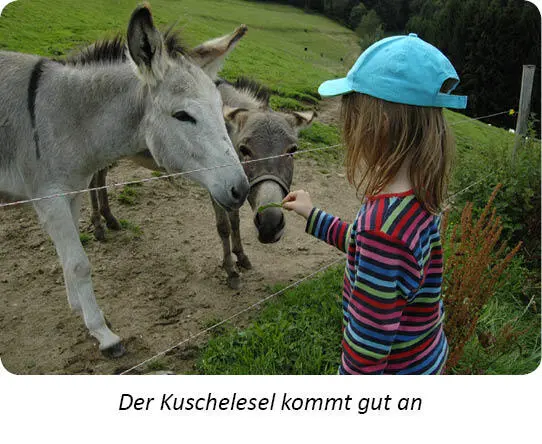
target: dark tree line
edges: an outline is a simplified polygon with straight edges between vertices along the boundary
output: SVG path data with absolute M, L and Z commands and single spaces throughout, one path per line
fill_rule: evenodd
M 532 96 L 532 111 L 536 113 L 538 120 L 540 115 L 540 54 L 541 48 L 540 15 L 535 5 L 521 0 L 445 0 L 436 2 L 427 0 L 413 0 L 411 4 L 411 17 L 407 23 L 405 32 L 417 32 L 420 36 L 439 47 L 451 60 L 461 77 L 461 82 L 457 91 L 469 95 L 468 115 L 475 116 L 485 115 L 511 108 L 517 109 L 520 95 L 522 70 L 522 65 L 527 64 L 537 65 Z M 496 124 L 509 127 L 514 125 L 515 119 L 508 116 L 500 116 L 491 120 Z
M 462 80 L 457 92 L 469 95 L 469 104 L 466 113 L 472 116 L 482 116 L 518 106 L 521 82 L 522 64 L 533 64 L 537 66 L 533 95 L 532 110 L 540 117 L 540 14 L 535 5 L 523 0 L 308 0 L 283 0 L 276 3 L 284 3 L 321 13 L 338 21 L 357 32 L 365 45 L 367 34 L 372 38 L 379 38 L 384 35 L 400 34 L 414 31 L 422 38 L 438 47 L 450 58 Z M 490 120 L 495 124 L 509 127 L 514 125 L 515 119 L 508 116 L 500 116 Z

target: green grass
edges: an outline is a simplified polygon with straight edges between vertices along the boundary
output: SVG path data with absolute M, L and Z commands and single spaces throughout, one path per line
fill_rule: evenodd
M 517 257 L 512 262 L 508 269 L 507 273 L 502 280 L 503 284 L 496 292 L 493 297 L 483 309 L 476 328 L 476 333 L 466 347 L 463 358 L 452 372 L 459 374 L 471 373 L 492 374 L 526 374 L 535 370 L 540 363 L 541 358 L 540 287 L 537 275 L 526 268 L 521 258 Z M 509 341 L 505 347 L 501 347 L 497 344 L 483 345 L 478 338 L 479 334 L 489 335 L 497 341 L 502 340 L 502 329 L 506 324 L 510 324 L 522 334 L 515 340 Z
M 245 329 L 232 328 L 222 336 L 211 339 L 203 351 L 198 363 L 198 370 L 205 374 L 335 374 L 339 365 L 341 332 L 341 307 L 337 299 L 341 292 L 344 267 L 336 267 L 307 282 L 287 291 L 276 300 L 269 302 L 250 326 Z M 516 341 L 512 341 L 502 350 L 495 346 L 483 348 L 476 334 L 465 348 L 463 359 L 450 373 L 465 374 L 526 374 L 532 372 L 540 363 L 540 288 L 535 276 L 524 267 L 520 258 L 516 258 L 510 266 L 508 276 L 503 279 L 503 285 L 483 310 L 477 328 L 478 333 L 490 333 L 497 337 L 501 328 L 511 321 L 515 327 L 524 333 Z M 526 309 L 525 301 L 534 298 L 534 305 Z
M 242 330 L 232 328 L 222 336 L 210 340 L 198 363 L 198 370 L 205 374 L 336 374 L 340 356 L 341 321 L 340 304 L 337 298 L 341 287 L 342 266 L 323 273 L 320 278 L 302 284 L 295 289 L 286 291 L 280 298 L 268 305 L 248 329 Z M 269 291 L 277 291 L 281 287 L 275 287 Z
M 311 126 L 301 131 L 299 135 L 299 150 L 308 150 L 321 147 L 327 147 L 341 144 L 341 139 L 339 130 L 335 126 L 326 124 L 319 122 L 314 122 Z M 321 167 L 330 163 L 335 164 L 342 161 L 344 154 L 344 150 L 341 146 L 333 148 L 301 154 L 297 157 L 303 158 L 303 157 L 315 159 Z
M 120 219 L 119 222 L 123 230 L 124 230 L 128 231 L 131 235 L 132 238 L 138 239 L 142 236 L 143 232 L 143 231 L 140 226 L 137 225 L 124 219 Z
M 309 107 L 303 104 L 299 101 L 295 99 L 287 97 L 283 97 L 275 95 L 272 95 L 270 99 L 270 105 L 274 110 L 279 111 L 301 111 L 309 109 Z
M 148 372 L 157 372 L 161 371 L 168 370 L 168 364 L 164 358 L 157 358 L 147 364 L 146 363 L 145 371 Z
M 359 53 L 358 40 L 354 33 L 331 20 L 316 14 L 305 14 L 302 10 L 284 5 L 253 3 L 240 0 L 152 0 L 151 5 L 157 26 L 166 26 L 178 21 L 187 45 L 194 46 L 206 40 L 231 32 L 242 23 L 246 24 L 249 30 L 228 59 L 223 74 L 226 78 L 232 80 L 241 75 L 246 75 L 262 82 L 280 95 L 298 100 L 316 102 L 318 85 L 325 80 L 345 74 Z M 60 56 L 77 47 L 105 36 L 110 36 L 117 32 L 125 33 L 131 12 L 137 3 L 132 0 L 97 0 L 90 2 L 67 0 L 20 0 L 7 6 L 0 20 L 0 48 L 49 56 Z
M 79 235 L 81 243 L 84 247 L 86 245 L 92 240 L 93 236 L 91 234 L 84 232 L 83 232 L 79 234 Z
M 117 200 L 121 203 L 125 205 L 135 205 L 138 200 L 139 193 L 134 185 L 125 185 L 122 189 L 117 196 Z

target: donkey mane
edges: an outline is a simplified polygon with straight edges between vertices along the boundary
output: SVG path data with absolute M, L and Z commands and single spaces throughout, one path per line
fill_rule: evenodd
M 80 65 L 80 66 L 104 63 L 122 63 L 126 62 L 126 43 L 125 39 L 122 35 L 118 34 L 111 38 L 99 40 L 81 49 L 77 52 L 68 55 L 62 62 L 71 65 Z M 169 28 L 163 35 L 165 48 L 169 56 L 174 59 L 187 54 L 185 47 L 181 44 L 181 40 L 178 33 Z
M 126 48 L 124 39 L 121 35 L 117 35 L 109 39 L 100 40 L 88 46 L 83 48 L 77 52 L 70 54 L 65 58 L 65 62 L 70 65 L 85 65 L 103 63 L 109 63 L 126 62 Z
M 271 94 L 269 89 L 255 80 L 245 77 L 239 77 L 233 85 L 235 89 L 241 92 L 247 93 L 253 96 L 257 100 L 268 106 Z

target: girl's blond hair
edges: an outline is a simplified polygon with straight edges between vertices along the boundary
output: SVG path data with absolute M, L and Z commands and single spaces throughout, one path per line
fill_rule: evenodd
M 342 97 L 343 136 L 346 149 L 346 168 L 348 181 L 355 186 L 357 191 L 368 197 L 379 194 L 397 174 L 404 162 L 408 165 L 408 174 L 416 197 L 426 210 L 434 214 L 441 212 L 446 195 L 455 144 L 441 108 L 423 107 L 394 103 L 355 92 Z

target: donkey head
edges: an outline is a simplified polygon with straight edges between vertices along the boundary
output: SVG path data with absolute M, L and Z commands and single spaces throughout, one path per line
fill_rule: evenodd
M 259 85 L 245 79 L 238 84 L 237 94 L 242 95 L 252 103 L 251 109 L 224 107 L 224 115 L 229 127 L 228 133 L 241 160 L 258 160 L 258 162 L 243 164 L 250 182 L 249 202 L 254 212 L 254 222 L 258 232 L 258 239 L 263 243 L 271 243 L 280 240 L 285 226 L 283 214 L 279 208 L 269 208 L 258 214 L 257 209 L 262 205 L 273 202 L 280 202 L 289 191 L 293 174 L 293 157 L 287 156 L 264 160 L 259 159 L 294 153 L 297 148 L 298 131 L 311 123 L 314 117 L 314 112 L 296 112 L 288 114 L 270 111 L 268 92 Z M 216 79 L 226 57 L 248 30 L 243 24 L 232 33 L 203 43 L 190 52 L 191 57 L 211 78 Z M 234 94 L 230 86 L 223 85 L 218 88 L 227 104 Z
M 206 187 L 216 201 L 227 209 L 237 208 L 241 206 L 247 196 L 249 185 L 227 132 L 222 112 L 222 103 L 220 95 L 213 82 L 202 69 L 181 54 L 175 57 L 168 56 L 162 36 L 154 26 L 150 10 L 145 6 L 137 8 L 133 13 L 129 25 L 127 39 L 129 54 L 146 92 L 144 115 L 142 126 L 147 147 L 151 152 L 158 165 L 170 172 L 189 172 L 188 176 Z M 221 167 L 206 171 L 205 168 Z
M 249 110 L 241 108 L 230 108 L 225 110 L 226 121 L 231 125 L 230 136 L 242 161 L 265 159 L 257 162 L 251 162 L 244 164 L 245 170 L 250 182 L 250 190 L 248 200 L 254 213 L 254 223 L 257 229 L 259 241 L 263 243 L 271 243 L 279 241 L 285 228 L 284 216 L 281 209 L 275 207 L 267 208 L 261 212 L 257 211 L 260 206 L 274 202 L 281 202 L 289 191 L 293 174 L 293 157 L 287 154 L 292 154 L 297 150 L 298 136 L 298 131 L 311 123 L 315 115 L 313 111 L 305 112 L 295 112 L 288 114 L 277 112 L 268 109 L 254 110 Z

